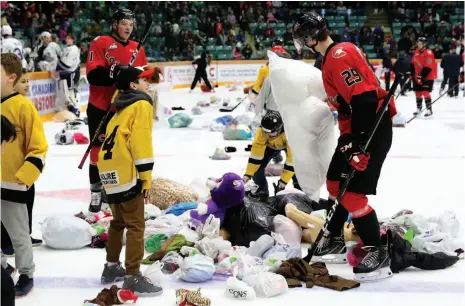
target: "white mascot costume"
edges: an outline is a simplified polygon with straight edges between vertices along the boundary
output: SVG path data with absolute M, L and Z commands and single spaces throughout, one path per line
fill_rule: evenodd
M 318 202 L 321 187 L 325 184 L 327 171 L 336 146 L 334 117 L 328 105 L 325 101 L 326 95 L 323 84 L 321 71 L 310 64 L 300 61 L 278 57 L 275 53 L 268 51 L 269 65 L 270 72 L 269 76 L 273 95 L 283 119 L 286 134 L 292 151 L 296 176 L 303 191 L 313 200 Z

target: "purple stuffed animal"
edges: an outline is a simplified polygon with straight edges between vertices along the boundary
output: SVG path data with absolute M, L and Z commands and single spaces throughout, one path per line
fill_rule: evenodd
M 240 176 L 234 173 L 225 173 L 222 178 L 211 180 L 208 185 L 211 189 L 211 198 L 204 203 L 199 203 L 196 210 L 191 210 L 190 217 L 204 223 L 209 216 L 211 214 L 220 219 L 221 225 L 225 215 L 226 209 L 242 204 L 245 196 L 244 182 Z

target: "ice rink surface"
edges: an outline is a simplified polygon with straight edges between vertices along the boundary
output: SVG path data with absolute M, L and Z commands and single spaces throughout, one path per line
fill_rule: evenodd
M 370 198 L 370 203 L 377 211 L 379 217 L 388 217 L 402 209 L 410 209 L 427 217 L 452 209 L 457 215 L 463 227 L 465 223 L 465 189 L 464 166 L 465 160 L 464 139 L 465 122 L 464 101 L 460 92 L 460 98 L 444 97 L 433 106 L 434 116 L 429 119 L 421 117 L 414 120 L 405 128 L 395 128 L 393 145 L 384 166 L 378 186 L 378 196 Z M 459 305 L 464 296 L 465 265 L 462 259 L 454 266 L 446 270 L 424 271 L 412 268 L 383 281 L 362 284 L 359 288 L 344 292 L 338 292 L 316 287 L 309 289 L 291 289 L 285 294 L 273 298 L 256 300 L 252 302 L 231 300 L 224 296 L 225 283 L 219 280 L 198 284 L 184 283 L 166 275 L 162 285 L 164 292 L 160 297 L 140 298 L 136 305 L 175 305 L 175 289 L 183 287 L 193 289 L 202 288 L 202 293 L 212 299 L 212 305 L 223 305 L 259 303 L 263 305 L 283 305 L 288 302 L 297 305 L 422 305 Z M 206 179 L 211 176 L 219 176 L 228 171 L 244 174 L 248 156 L 244 149 L 250 141 L 223 141 L 221 133 L 211 132 L 202 128 L 213 119 L 229 113 L 219 113 L 218 107 L 211 105 L 202 115 L 194 116 L 194 121 L 190 129 L 155 128 L 153 134 L 155 161 L 153 175 L 172 179 L 188 185 L 194 178 Z M 105 259 L 105 250 L 87 248 L 71 251 L 53 250 L 44 245 L 33 249 L 36 266 L 35 287 L 27 297 L 17 300 L 17 306 L 70 305 L 81 305 L 84 300 L 94 298 L 103 287 L 99 282 Z M 50 146 L 44 171 L 36 185 L 33 237 L 41 238 L 40 223 L 49 215 L 71 215 L 87 209 L 89 199 L 87 162 L 83 170 L 76 168 L 87 146 L 81 145 L 61 146 L 55 145 L 54 136 L 65 124 L 45 123 L 45 129 Z M 160 93 L 160 100 L 166 107 L 183 106 L 190 114 L 190 108 L 201 100 L 208 100 L 213 94 L 222 98 L 229 96 L 233 105 L 238 97 L 243 97 L 242 92 L 230 92 L 224 88 L 218 88 L 215 94 L 201 93 L 199 89 L 190 94 L 184 89 Z M 238 150 L 229 161 L 214 161 L 210 159 L 216 146 L 235 145 Z M 397 100 L 397 108 L 409 119 L 415 108 L 415 98 L 412 92 Z M 351 279 L 353 270 L 347 265 L 327 265 L 331 274 Z M 244 105 L 240 105 L 232 115 L 244 113 Z M 321 196 L 326 198 L 327 192 L 323 189 Z M 433 100 L 440 94 L 435 91 L 433 95 Z M 86 126 L 81 132 L 88 134 Z M 14 258 L 10 258 L 9 262 L 14 265 Z M 124 248 L 121 259 L 124 263 Z

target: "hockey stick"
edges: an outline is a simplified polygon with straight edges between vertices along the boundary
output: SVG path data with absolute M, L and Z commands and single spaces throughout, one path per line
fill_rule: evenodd
M 451 88 L 447 91 L 443 93 L 431 103 L 431 106 L 444 96 L 446 94 L 447 94 L 453 90 L 458 86 L 461 84 L 459 83 L 456 84 L 456 85 Z M 416 115 L 415 115 L 410 119 L 407 121 L 407 125 L 409 123 L 419 116 L 426 108 Z
M 342 185 L 340 188 L 334 204 L 332 206 L 328 212 L 326 220 L 315 241 L 312 245 L 308 252 L 307 256 L 302 259 L 310 263 L 310 262 L 316 250 L 332 219 L 341 199 L 345 193 L 348 186 L 355 173 L 355 168 L 352 167 Z M 399 79 L 394 81 L 394 82 L 387 96 L 383 102 L 377 114 L 376 119 L 374 125 L 368 134 L 368 138 L 363 148 L 365 152 L 366 151 L 371 141 L 373 136 L 377 129 L 382 119 L 384 114 L 388 108 L 389 103 L 390 99 L 394 96 L 399 83 Z
M 220 108 L 219 111 L 222 112 L 231 112 L 235 110 L 247 97 L 247 96 L 245 97 L 233 107 L 228 107 L 230 108 L 224 107 L 226 108 Z
M 402 87 L 399 93 L 395 98 L 397 101 L 397 99 L 401 94 L 407 85 L 408 84 L 410 83 L 411 79 L 411 77 L 409 77 Z
M 142 36 L 137 46 L 135 51 L 132 55 L 128 66 L 132 66 L 138 54 L 140 49 L 145 41 L 152 23 L 152 16 L 148 7 L 147 2 L 139 2 L 139 6 L 143 10 L 146 20 L 146 25 Z M 110 110 L 112 106 L 112 103 L 109 103 L 108 107 L 107 107 L 105 116 L 101 120 L 93 136 L 91 141 L 88 146 L 83 157 L 82 158 L 78 167 L 80 169 L 82 169 L 85 162 L 90 152 L 93 145 L 97 139 L 100 134 L 100 130 L 101 130 L 104 123 L 107 119 L 110 113 Z M 112 71 L 109 72 L 112 73 Z

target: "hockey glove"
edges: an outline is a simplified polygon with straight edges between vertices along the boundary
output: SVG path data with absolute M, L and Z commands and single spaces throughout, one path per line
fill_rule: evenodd
M 352 134 L 345 134 L 340 137 L 339 143 L 339 147 L 340 151 L 344 154 L 350 166 L 354 167 L 356 171 L 365 171 L 368 165 L 369 160 L 371 156 L 362 148 L 361 143 L 358 137 Z
M 273 184 L 274 189 L 275 193 L 275 195 L 279 192 L 285 189 L 286 185 L 287 185 L 284 181 L 280 180 L 279 179 L 278 184 L 274 183 Z
M 127 69 L 130 66 L 122 66 L 117 64 L 113 64 L 110 68 L 109 74 L 109 78 L 115 81 L 118 74 L 121 70 Z
M 422 84 L 423 86 L 422 77 L 421 75 L 420 75 L 418 75 L 417 80 L 417 84 L 421 86 Z

